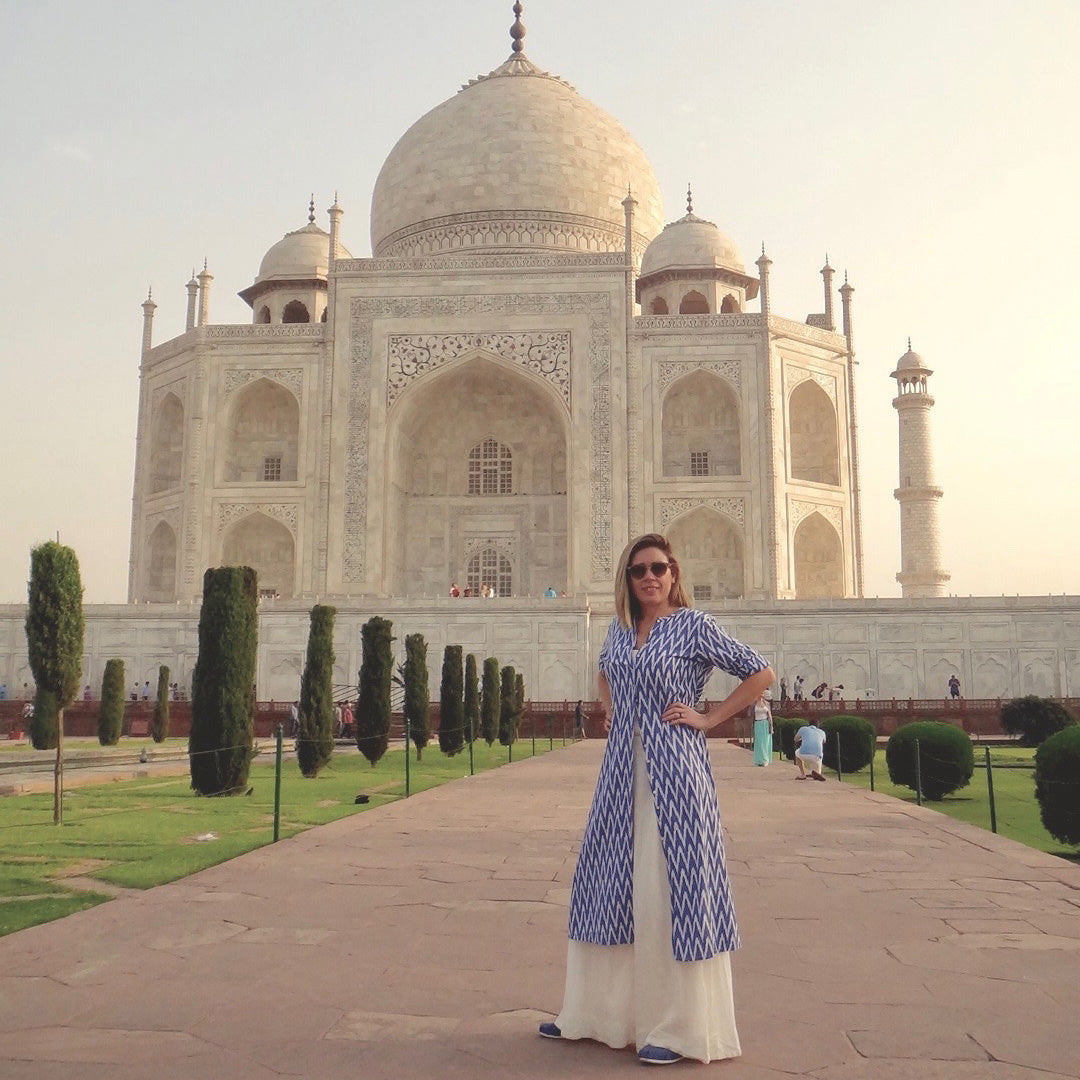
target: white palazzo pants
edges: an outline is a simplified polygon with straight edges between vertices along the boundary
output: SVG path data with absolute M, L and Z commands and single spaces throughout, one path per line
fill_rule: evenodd
M 680 962 L 673 957 L 670 888 L 640 736 L 634 735 L 634 866 L 633 889 L 634 944 L 609 946 L 569 941 L 563 1008 L 556 1021 L 565 1039 L 593 1039 L 613 1047 L 656 1045 L 704 1062 L 738 1056 L 742 1053 L 735 1024 L 730 953 L 721 953 L 704 961 Z

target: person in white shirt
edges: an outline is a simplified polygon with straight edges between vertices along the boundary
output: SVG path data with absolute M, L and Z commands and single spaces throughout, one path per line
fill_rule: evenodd
M 799 769 L 799 775 L 795 779 L 802 780 L 807 779 L 806 768 L 810 767 L 810 778 L 819 781 L 826 781 L 822 771 L 822 759 L 826 733 L 819 728 L 817 717 L 811 717 L 808 725 L 804 725 L 795 733 L 795 759 Z

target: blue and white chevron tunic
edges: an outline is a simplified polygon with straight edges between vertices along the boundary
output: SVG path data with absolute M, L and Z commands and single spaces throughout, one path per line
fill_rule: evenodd
M 728 885 L 716 791 L 710 767 L 705 733 L 684 725 L 668 724 L 660 716 L 672 702 L 693 704 L 700 700 L 710 673 L 717 666 L 742 680 L 767 666 L 766 660 L 725 633 L 710 614 L 684 607 L 656 621 L 643 648 L 634 650 L 635 632 L 613 619 L 598 664 L 610 687 L 612 699 L 611 727 L 573 881 L 568 935 L 572 940 L 605 945 L 633 943 L 633 745 L 635 726 L 639 727 L 672 896 L 672 946 L 675 960 L 698 961 L 739 947 L 738 931 Z

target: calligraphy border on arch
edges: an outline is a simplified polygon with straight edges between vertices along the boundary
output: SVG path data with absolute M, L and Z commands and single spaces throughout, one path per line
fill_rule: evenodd
M 343 581 L 358 584 L 365 579 L 367 553 L 369 428 L 372 387 L 372 341 L 375 320 L 457 317 L 587 315 L 589 324 L 587 344 L 592 438 L 590 474 L 591 516 L 591 567 L 593 580 L 608 578 L 612 571 L 611 386 L 611 298 L 605 291 L 544 294 L 485 294 L 462 296 L 353 297 L 350 306 L 350 331 L 351 343 L 345 471 Z

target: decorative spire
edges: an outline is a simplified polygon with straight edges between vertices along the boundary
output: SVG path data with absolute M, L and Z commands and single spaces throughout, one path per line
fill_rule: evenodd
M 315 210 L 314 197 L 312 192 L 309 204 L 308 224 L 315 224 Z
M 510 30 L 510 35 L 512 39 L 512 52 L 514 56 L 523 56 L 523 40 L 525 36 L 526 29 L 521 20 L 521 16 L 523 12 L 523 4 L 519 2 L 515 2 L 513 6 L 513 11 L 515 16 L 515 20 Z
M 147 300 L 152 302 L 152 283 L 148 288 Z M 910 338 L 909 340 L 909 346 L 910 344 Z
M 908 352 L 912 352 L 912 343 L 911 338 L 912 337 L 908 336 Z
M 687 194 L 687 212 L 688 216 L 692 215 L 693 213 L 692 192 L 690 183 L 688 181 Z

